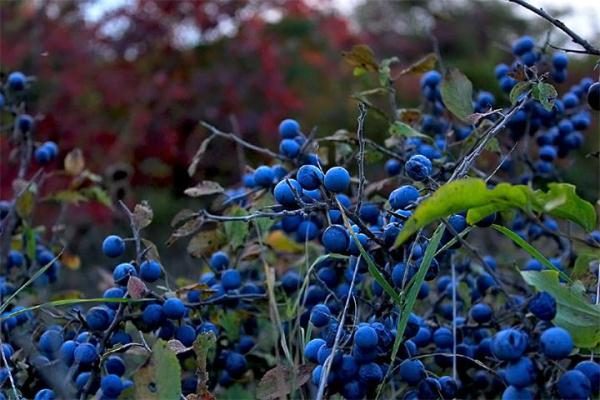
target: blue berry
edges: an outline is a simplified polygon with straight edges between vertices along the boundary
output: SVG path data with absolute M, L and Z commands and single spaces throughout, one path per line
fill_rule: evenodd
M 331 313 L 329 309 L 326 305 L 322 304 L 317 304 L 312 308 L 310 316 L 310 320 L 313 325 L 318 328 L 324 327 L 328 324 L 331 317 Z
M 433 70 L 427 72 L 422 76 L 421 81 L 421 86 L 424 87 L 426 86 L 430 87 L 434 87 L 436 86 L 441 82 L 442 76 L 438 71 Z
M 534 396 L 532 392 L 526 389 L 522 388 L 518 388 L 514 386 L 508 386 L 504 391 L 501 398 L 503 400 L 534 400 Z
M 97 306 L 89 309 L 86 315 L 86 322 L 88 326 L 91 330 L 98 331 L 103 331 L 109 327 L 114 317 L 114 311 L 109 308 L 105 306 Z
M 160 278 L 162 272 L 161 265 L 157 261 L 153 260 L 148 260 L 143 262 L 140 266 L 140 278 L 148 282 L 154 282 Z
M 575 369 L 581 372 L 589 379 L 591 386 L 591 391 L 593 395 L 598 395 L 600 391 L 600 366 L 597 362 L 591 361 L 581 361 L 576 365 Z
M 212 254 L 210 260 L 209 265 L 210 263 L 211 268 L 217 271 L 223 270 L 229 266 L 229 258 L 228 256 L 225 252 L 219 251 Z
M 54 330 L 47 330 L 40 336 L 38 344 L 40 351 L 44 353 L 49 356 L 51 356 L 57 352 L 60 348 L 63 342 L 63 338 L 62 334 L 58 331 Z
M 573 342 L 570 333 L 561 327 L 553 327 L 545 330 L 540 337 L 540 346 L 543 354 L 552 359 L 561 359 L 567 357 L 573 349 Z
M 359 347 L 363 350 L 371 349 L 376 347 L 378 343 L 378 336 L 376 330 L 369 326 L 360 326 L 356 331 L 354 335 L 354 344 Z
M 123 387 L 122 382 L 120 377 L 114 374 L 109 374 L 102 377 L 101 382 L 101 388 L 104 395 L 110 398 L 116 398 L 122 393 Z
M 546 292 L 539 292 L 531 299 L 528 305 L 528 310 L 538 318 L 544 321 L 551 321 L 555 317 L 557 310 L 557 306 L 556 301 L 553 296 Z M 540 271 L 541 269 L 541 263 L 540 265 Z
M 418 154 L 414 155 L 406 162 L 405 167 L 406 174 L 411 178 L 417 181 L 422 181 L 428 178 L 432 173 L 432 166 L 431 161 L 426 157 Z
M 369 386 L 374 386 L 382 382 L 383 378 L 383 372 L 379 364 L 372 362 L 361 365 L 359 372 L 359 377 L 361 382 Z
M 346 191 L 350 185 L 350 175 L 346 169 L 342 167 L 331 167 L 326 173 L 324 179 L 324 185 L 327 190 L 337 193 Z
M 589 398 L 591 393 L 591 384 L 588 378 L 583 373 L 578 370 L 571 370 L 564 373 L 560 378 L 557 384 L 558 392 L 561 398 L 572 400 L 585 400 Z
M 280 144 L 279 149 L 280 153 L 285 156 L 289 158 L 293 158 L 297 157 L 300 153 L 301 147 L 302 146 L 292 139 L 283 139 Z
M 400 174 L 402 166 L 402 164 L 396 159 L 389 159 L 385 164 L 384 168 L 388 176 L 394 176 Z
M 107 358 L 104 365 L 105 365 L 106 369 L 109 374 L 113 374 L 118 376 L 122 376 L 126 370 L 126 366 L 122 358 L 118 356 L 112 355 Z
M 299 168 L 296 176 L 297 182 L 301 185 L 303 189 L 310 190 L 314 190 L 319 188 L 323 182 L 324 178 L 323 172 L 317 167 L 313 165 L 304 165 Z
M 262 187 L 269 188 L 273 183 L 275 176 L 272 168 L 264 165 L 257 168 L 254 173 L 254 180 L 257 185 Z
M 506 76 L 510 70 L 510 68 L 508 65 L 504 64 L 499 64 L 495 67 L 494 72 L 495 76 L 498 80 Z
M 543 145 L 539 150 L 539 155 L 540 159 L 541 159 L 548 162 L 552 162 L 557 156 L 557 152 L 555 147 L 551 145 Z
M 34 156 L 35 160 L 38 164 L 43 165 L 47 164 L 52 160 L 52 156 L 50 152 L 46 147 L 40 146 L 35 151 Z
M 400 377 L 410 385 L 416 385 L 422 380 L 426 377 L 425 368 L 421 361 L 417 360 L 404 360 L 400 365 L 399 374 L 400 372 Z
M 441 386 L 438 380 L 432 377 L 428 377 L 420 382 L 418 386 L 418 399 L 435 399 L 439 398 L 439 394 L 441 390 Z
M 516 84 L 517 82 L 516 80 L 509 76 L 505 76 L 500 79 L 499 84 L 501 88 L 504 92 L 509 93 Z
M 365 386 L 361 384 L 361 382 L 355 380 L 351 380 L 351 381 L 344 383 L 344 385 L 341 392 L 345 399 L 350 400 L 359 400 L 364 398 L 366 394 Z
M 241 276 L 239 271 L 235 269 L 228 269 L 222 272 L 221 281 L 222 286 L 226 290 L 233 290 L 238 289 L 241 285 Z
M 165 317 L 164 311 L 162 306 L 158 304 L 150 304 L 143 309 L 142 315 L 142 319 L 145 324 L 151 327 L 156 327 L 164 321 Z
M 326 344 L 325 340 L 320 338 L 316 338 L 311 340 L 305 345 L 304 352 L 304 357 L 308 360 L 314 363 L 318 363 L 318 352 L 321 347 Z
M 118 257 L 124 254 L 125 248 L 125 244 L 122 238 L 116 235 L 110 235 L 105 238 L 102 245 L 102 250 L 105 255 L 109 257 Z
M 9 88 L 14 91 L 20 91 L 24 90 L 26 86 L 27 80 L 26 76 L 21 72 L 17 71 L 10 73 L 7 80 Z
M 117 287 L 113 287 L 108 289 L 103 293 L 103 298 L 110 299 L 123 298 L 126 292 L 122 289 L 124 288 Z M 118 303 L 114 302 L 109 302 L 105 303 L 105 305 L 110 308 L 114 310 L 118 308 Z
M 566 109 L 570 109 L 575 107 L 579 104 L 579 100 L 578 96 L 571 92 L 567 92 L 562 98 L 562 101 Z
M 22 114 L 17 117 L 16 123 L 18 128 L 21 132 L 25 133 L 29 132 L 33 128 L 34 122 L 34 121 L 33 117 L 27 114 Z
M 90 343 L 81 343 L 75 348 L 74 353 L 74 358 L 75 362 L 84 365 L 89 365 L 95 362 L 98 358 L 98 353 L 95 346 Z
M 225 367 L 227 371 L 232 377 L 237 378 L 241 377 L 245 373 L 247 369 L 247 362 L 245 358 L 242 354 L 232 351 L 227 354 Z
M 566 81 L 567 77 L 567 70 L 565 69 L 563 70 L 556 70 L 552 71 L 551 76 L 555 83 L 562 83 Z
M 522 357 L 518 361 L 510 362 L 505 369 L 505 379 L 508 384 L 520 388 L 528 386 L 535 381 L 536 374 L 534 365 L 529 357 Z
M 410 185 L 405 185 L 398 188 L 391 192 L 388 199 L 391 207 L 395 210 L 404 208 L 414 202 L 419 198 L 419 191 L 414 186 Z
M 484 303 L 479 303 L 474 305 L 471 309 L 471 316 L 476 322 L 481 323 L 485 323 L 490 321 L 492 317 L 493 312 L 492 308 L 488 305 Z
M 563 70 L 567 68 L 569 59 L 565 53 L 555 53 L 552 58 L 552 62 L 553 66 L 556 70 Z
M 441 327 L 434 331 L 433 338 L 434 342 L 438 348 L 448 348 L 452 347 L 453 341 L 453 337 L 452 332 L 449 328 Z
M 137 276 L 137 272 L 135 268 L 132 264 L 128 263 L 122 263 L 117 265 L 113 271 L 113 278 L 116 284 L 125 284 L 128 280 L 130 276 Z
M 17 267 L 16 268 L 23 266 L 25 263 L 25 259 L 24 254 L 20 252 L 15 250 L 10 250 L 7 260 L 7 268 Z
M 163 304 L 162 309 L 166 317 L 170 319 L 178 319 L 182 318 L 185 314 L 186 309 L 185 306 L 181 300 L 177 298 L 168 298 Z
M 59 352 L 59 356 L 62 361 L 68 366 L 72 365 L 74 361 L 74 354 L 75 348 L 79 345 L 75 341 L 71 340 L 66 340 L 60 347 Z
M 34 400 L 54 400 L 56 399 L 55 392 L 50 389 L 46 388 L 39 391 L 38 391 L 34 397 Z
M 359 369 L 358 364 L 353 356 L 349 355 L 343 355 L 341 364 L 339 368 L 339 375 L 341 379 L 345 381 L 350 380 L 356 377 Z
M 300 184 L 294 179 L 286 179 L 281 181 L 275 186 L 274 191 L 274 196 L 276 201 L 280 204 L 287 208 L 294 208 L 298 206 L 296 195 L 299 196 L 302 192 L 302 188 Z
M 535 46 L 535 42 L 533 38 L 529 36 L 522 36 L 515 41 L 512 46 L 512 51 L 514 55 L 520 56 L 532 50 Z
M 296 240 L 299 242 L 303 242 L 312 240 L 316 238 L 319 233 L 319 229 L 316 223 L 310 220 L 306 220 L 308 221 L 304 221 L 298 226 L 296 234 Z
M 195 339 L 196 339 L 196 335 L 195 328 L 188 324 L 184 324 L 180 326 L 175 330 L 175 339 L 179 340 L 185 347 L 192 346 Z
M 323 245 L 328 252 L 335 253 L 344 253 L 349 246 L 350 238 L 348 233 L 346 229 L 341 225 L 330 225 L 323 233 L 321 239 Z
M 296 120 L 292 119 L 283 119 L 279 125 L 279 133 L 281 137 L 287 139 L 291 139 L 300 134 L 300 125 Z
M 526 335 L 520 331 L 515 329 L 509 328 L 500 331 L 494 336 L 491 347 L 493 353 L 499 360 L 516 360 L 521 357 L 527 347 L 528 340 Z
M 295 271 L 287 271 L 281 278 L 281 284 L 284 290 L 289 294 L 293 293 L 299 289 L 301 285 L 302 281 L 300 275 Z

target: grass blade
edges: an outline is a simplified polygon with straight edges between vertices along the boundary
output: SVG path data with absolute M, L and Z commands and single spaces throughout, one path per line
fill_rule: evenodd
M 572 282 L 568 275 L 555 266 L 538 250 L 523 239 L 516 233 L 508 228 L 500 225 L 493 224 L 492 227 L 496 230 L 509 238 L 516 244 L 520 247 L 530 255 L 536 259 L 549 269 L 553 270 L 558 271 L 561 277 L 568 282 Z

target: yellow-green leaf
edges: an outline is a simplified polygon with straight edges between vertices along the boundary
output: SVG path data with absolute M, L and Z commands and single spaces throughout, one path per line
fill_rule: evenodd
M 441 93 L 442 99 L 446 107 L 450 112 L 463 121 L 467 121 L 469 116 L 474 112 L 472 100 L 472 93 L 473 89 L 470 80 L 461 72 L 457 68 L 452 68 L 445 76 L 441 85 Z

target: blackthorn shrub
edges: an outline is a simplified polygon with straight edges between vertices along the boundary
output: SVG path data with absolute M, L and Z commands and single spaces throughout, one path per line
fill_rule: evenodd
M 32 212 L 36 202 L 55 201 L 64 207 L 91 200 L 111 205 L 96 176 L 86 169 L 81 151 L 67 153 L 61 173 L 73 179 L 67 189 L 40 197 L 45 180 L 58 172 L 59 145 L 35 137 L 36 117 L 27 113 L 23 101 L 33 80 L 15 71 L 1 84 L 0 109 L 11 118 L 19 161 L 13 199 L 0 202 L 1 234 L 1 398 L 185 398 L 190 399 L 239 398 L 244 390 L 259 398 L 321 398 L 338 394 L 347 399 L 378 398 L 432 399 L 473 398 L 531 399 L 542 398 L 588 399 L 599 395 L 600 367 L 593 357 L 600 343 L 598 293 L 600 238 L 594 206 L 578 196 L 575 186 L 562 182 L 561 173 L 586 140 L 594 140 L 592 110 L 598 110 L 600 87 L 588 77 L 568 89 L 558 86 L 568 79 L 569 58 L 526 35 L 512 43 L 513 62 L 495 67 L 496 85 L 475 92 L 469 79 L 455 68 L 435 70 L 437 55 L 430 55 L 393 75 L 397 57 L 378 61 L 370 48 L 360 44 L 344 55 L 357 76 L 377 76 L 378 85 L 356 95 L 359 104 L 356 136 L 343 129 L 330 136 L 307 132 L 300 122 L 290 118 L 281 121 L 279 152 L 258 147 L 204 122 L 211 142 L 215 137 L 227 138 L 270 159 L 246 174 L 238 186 L 226 189 L 216 182 L 203 181 L 184 192 L 198 200 L 198 210 L 182 210 L 174 217 L 168 245 L 188 237 L 187 250 L 199 266 L 187 279 L 174 281 L 169 274 L 169 260 L 161 260 L 155 246 L 143 234 L 153 218 L 152 206 L 144 202 L 131 207 L 120 203 L 132 235 L 109 235 L 98 245 L 112 271 L 113 284 L 100 298 L 45 301 L 34 297 L 58 279 L 65 252 L 58 237 L 51 237 L 36 227 Z M 421 75 L 422 106 L 418 109 L 402 109 L 396 104 L 394 79 L 407 74 Z M 382 145 L 369 138 L 369 113 L 385 119 L 391 136 Z M 386 111 L 368 97 L 388 92 L 391 110 Z M 201 146 L 188 172 L 192 177 L 208 143 Z M 381 174 L 369 164 L 387 157 Z M 354 157 L 339 156 L 342 144 Z

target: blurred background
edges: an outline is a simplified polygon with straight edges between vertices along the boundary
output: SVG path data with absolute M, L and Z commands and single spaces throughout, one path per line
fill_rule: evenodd
M 402 67 L 432 51 L 436 42 L 445 64 L 461 68 L 477 88 L 486 88 L 505 101 L 492 72 L 498 62 L 511 62 L 510 43 L 524 33 L 543 41 L 549 36 L 554 44 L 574 47 L 564 35 L 539 18 L 506 1 L 432 0 L 383 1 L 379 0 L 262 0 L 258 1 L 192 0 L 3 0 L 0 5 L 0 73 L 18 70 L 37 76 L 29 111 L 41 117 L 36 135 L 56 141 L 63 155 L 75 147 L 82 148 L 88 167 L 104 175 L 106 188 L 114 199 L 148 200 L 154 208 L 155 222 L 146 235 L 152 238 L 173 271 L 193 271 L 200 263 L 187 256 L 182 244 L 167 248 L 163 245 L 170 233 L 169 221 L 181 207 L 198 207 L 181 193 L 200 179 L 217 180 L 225 186 L 238 183 L 245 166 L 238 165 L 233 144 L 215 139 L 193 178 L 188 176 L 186 167 L 206 134 L 197 124 L 202 119 L 260 145 L 275 148 L 278 121 L 288 116 L 298 119 L 306 132 L 316 125 L 320 135 L 329 135 L 339 128 L 354 129 L 357 111 L 351 93 L 369 86 L 353 76 L 351 68 L 343 61 L 342 52 L 359 43 L 369 44 L 379 58 L 398 56 Z M 60 281 L 65 287 L 80 286 L 99 292 L 99 271 L 112 271 L 111 262 L 100 255 L 100 244 L 105 234 L 112 232 L 127 235 L 127 224 L 120 213 L 95 205 L 70 208 L 69 217 L 76 222 L 66 232 L 70 250 L 89 262 L 76 268 Z M 554 0 L 538 0 L 531 3 L 547 8 L 592 42 L 600 39 L 600 2 L 592 0 L 569 2 Z M 585 190 L 582 195 L 595 202 L 598 192 L 598 162 L 584 155 L 598 150 L 598 123 L 589 132 L 575 168 L 564 168 L 566 178 Z M 397 81 L 398 104 L 405 108 L 419 103 L 419 77 L 406 77 Z M 14 167 L 9 163 L 6 137 L 0 138 L 1 165 L 0 199 L 11 196 L 10 178 Z M 569 68 L 569 81 L 562 85 L 562 91 L 593 72 L 593 57 L 575 57 Z M 385 140 L 385 129 L 378 130 L 378 121 L 367 121 L 367 132 L 374 140 Z M 253 167 L 264 161 L 249 153 L 247 163 Z M 52 219 L 52 209 L 39 217 Z

